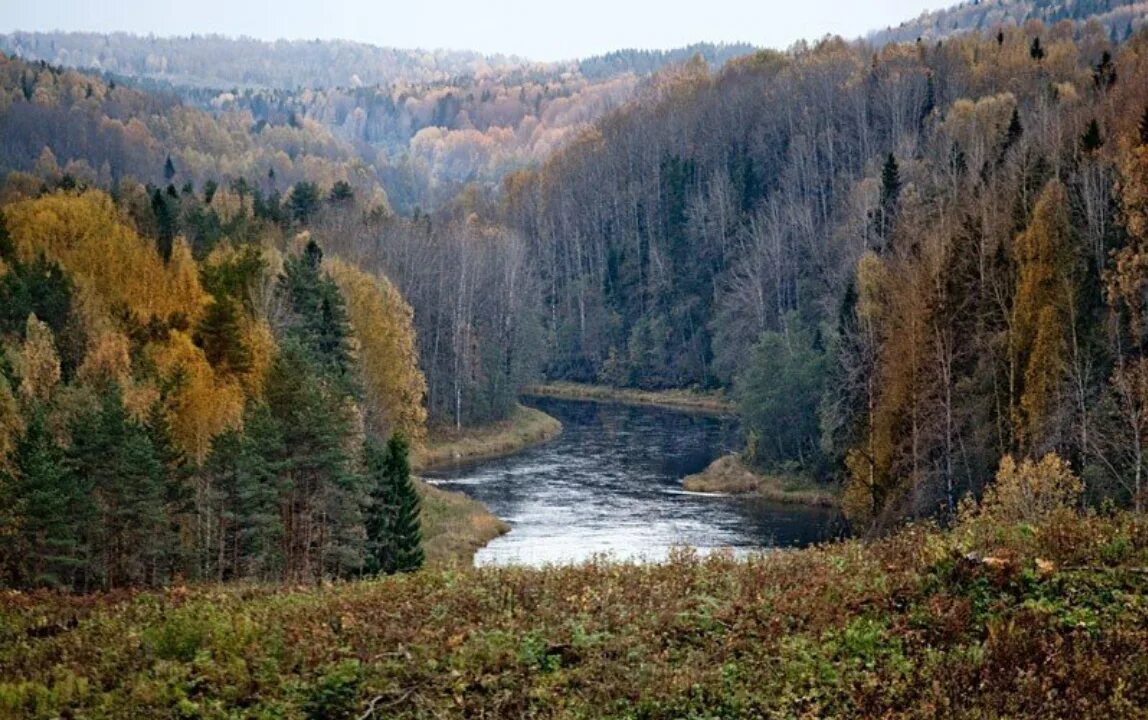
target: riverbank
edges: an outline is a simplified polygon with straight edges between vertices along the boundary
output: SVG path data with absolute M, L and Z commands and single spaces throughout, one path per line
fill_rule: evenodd
M 229 586 L 109 593 L 83 597 L 46 593 L 0 592 L 0 717 L 196 717 L 459 718 L 742 717 L 937 718 L 1140 717 L 1148 702 L 1148 573 L 1148 526 L 1130 514 L 1079 516 L 1070 512 L 985 536 L 916 525 L 878 541 L 848 541 L 806 550 L 767 553 L 740 560 L 722 553 L 702 558 L 683 550 L 661 565 L 595 563 L 561 567 L 434 570 L 362 582 L 307 587 Z
M 565 399 L 638 405 L 723 415 L 735 413 L 735 406 L 721 392 L 702 392 L 690 390 L 673 390 L 649 391 L 600 385 L 565 382 L 553 382 L 528 387 L 523 391 L 523 395 Z
M 472 461 L 499 457 L 512 454 L 531 446 L 553 439 L 561 433 L 562 425 L 558 420 L 539 410 L 519 405 L 510 419 L 478 428 L 468 428 L 458 431 L 451 428 L 431 429 L 429 438 L 422 449 L 416 453 L 412 464 L 416 471 L 420 471 Z
M 509 525 L 495 515 L 483 504 L 461 493 L 447 491 L 416 480 L 421 499 L 421 525 L 424 550 L 428 566 L 472 566 L 475 553 L 489 542 L 510 530 Z
M 683 489 L 694 492 L 734 494 L 753 494 L 778 503 L 807 505 L 821 507 L 839 507 L 839 500 L 836 493 L 831 490 L 800 478 L 764 475 L 756 472 L 747 466 L 737 454 L 730 454 L 719 458 L 700 473 L 686 477 L 683 481 Z

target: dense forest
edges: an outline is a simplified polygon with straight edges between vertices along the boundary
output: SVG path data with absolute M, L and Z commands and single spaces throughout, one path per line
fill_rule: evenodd
M 919 39 L 936 40 L 971 31 L 984 32 L 1003 26 L 1019 27 L 1031 20 L 1038 20 L 1049 26 L 1064 20 L 1077 22 L 1094 21 L 1105 27 L 1114 43 L 1129 39 L 1144 23 L 1145 4 L 1136 0 L 1072 0 L 1068 2 L 1057 0 L 967 0 L 951 7 L 924 13 L 919 17 L 870 34 L 869 41 L 879 45 L 894 42 L 913 42 Z
M 509 417 L 519 388 L 537 376 L 640 388 L 725 388 L 737 403 L 746 429 L 747 455 L 759 468 L 843 484 L 846 510 L 857 529 L 885 526 L 904 516 L 953 514 L 962 496 L 980 494 L 1004 456 L 1059 453 L 1084 480 L 1089 500 L 1142 504 L 1145 447 L 1141 306 L 1143 146 L 1148 139 L 1148 75 L 1142 34 L 1119 44 L 1100 21 L 1027 22 L 943 39 L 883 45 L 834 39 L 746 56 L 716 70 L 699 57 L 660 72 L 543 163 L 509 174 L 498 193 L 467 185 L 437 213 L 394 214 L 372 166 L 324 121 L 289 112 L 281 124 L 256 122 L 251 105 L 200 110 L 170 95 L 149 93 L 39 62 L 4 59 L 3 165 L 15 170 L 4 193 L 17 204 L 91 197 L 84 187 L 105 187 L 126 231 L 152 240 L 164 266 L 194 278 L 222 253 L 271 248 L 289 259 L 309 239 L 339 259 L 328 272 L 335 283 L 346 266 L 387 278 L 413 310 L 412 345 L 426 389 L 404 395 L 403 404 L 425 408 L 431 423 L 459 428 Z M 181 450 L 204 464 L 218 434 L 240 423 L 256 393 L 248 388 L 226 416 L 205 421 Z M 151 333 L 183 332 L 204 353 L 195 302 L 164 313 Z M 84 366 L 84 344 L 60 319 L 51 328 L 63 369 Z M 395 400 L 386 386 L 339 382 L 333 386 L 364 408 Z M 265 306 L 248 312 L 266 321 L 280 356 L 291 348 L 282 318 Z M 262 281 L 264 301 L 290 308 L 289 293 L 268 291 Z M 32 332 L 25 313 L 10 326 L 21 339 Z M 371 316 L 363 304 L 347 301 L 351 319 Z M 16 362 L 9 378 L 14 389 L 23 381 Z M 131 387 L 117 383 L 131 409 Z M 341 278 L 343 293 L 360 285 Z M 1065 17 L 1094 12 L 1083 5 Z
M 182 99 L 194 107 L 216 112 L 236 111 L 254 127 L 253 134 L 321 124 L 377 170 L 393 206 L 403 213 L 444 207 L 470 186 L 493 192 L 507 173 L 544 160 L 594 121 L 633 98 L 647 76 L 697 55 L 716 67 L 755 50 L 750 45 L 701 43 L 670 51 L 620 50 L 608 55 L 561 63 L 537 63 L 511 58 L 483 58 L 470 53 L 405 51 L 341 42 L 265 42 L 217 37 L 167 39 L 81 33 L 15 33 L 0 36 L 0 50 L 21 58 L 100 72 L 107 78 Z
M 879 48 L 832 39 L 783 54 L 766 52 L 731 64 L 715 76 L 696 63 L 660 77 L 660 98 L 613 114 L 542 167 L 507 181 L 504 220 L 530 241 L 547 298 L 548 375 L 646 388 L 731 386 L 749 426 L 749 452 L 762 467 L 846 479 L 847 507 L 862 524 L 953 508 L 966 492 L 979 492 L 1004 454 L 1058 452 L 1072 461 L 1096 498 L 1142 499 L 1143 445 L 1138 275 L 1143 147 L 1148 109 L 1144 37 L 1115 48 L 1102 25 L 1030 21 L 1021 27 Z

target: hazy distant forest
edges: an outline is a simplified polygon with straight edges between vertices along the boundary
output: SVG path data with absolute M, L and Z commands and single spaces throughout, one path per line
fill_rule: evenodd
M 293 43 L 290 79 L 255 41 L 24 33 L 1 38 L 0 154 L 3 212 L 4 357 L 0 404 L 5 484 L 23 498 L 2 517 L 22 538 L 1 560 L 18 582 L 92 587 L 160 581 L 180 574 L 211 578 L 347 576 L 367 567 L 372 482 L 400 462 L 382 445 L 394 435 L 418 445 L 430 426 L 477 426 L 509 416 L 521 387 L 542 377 L 648 389 L 725 388 L 739 406 L 750 459 L 760 468 L 844 485 L 845 510 L 858 532 L 907 517 L 952 513 L 964 495 L 979 494 L 1005 455 L 1059 453 L 1085 481 L 1088 501 L 1143 506 L 1148 460 L 1148 42 L 1141 3 L 971 3 L 855 43 L 833 37 L 780 52 L 707 45 L 681 53 L 625 53 L 557 66 L 462 54 L 405 54 L 340 43 Z M 92 480 L 98 504 L 58 493 L 76 473 Z M 363 69 L 350 79 L 329 74 L 349 64 Z M 270 491 L 263 477 L 292 478 Z M 52 509 L 22 516 L 47 497 Z

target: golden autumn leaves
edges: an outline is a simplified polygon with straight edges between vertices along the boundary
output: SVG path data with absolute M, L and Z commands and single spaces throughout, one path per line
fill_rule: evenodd
M 194 340 L 194 330 L 213 299 L 200 283 L 200 267 L 184 241 L 178 240 L 166 264 L 153 246 L 133 229 L 106 194 L 93 191 L 80 194 L 55 194 L 6 206 L 5 217 L 16 254 L 23 262 L 42 257 L 59 264 L 76 284 L 77 312 L 87 342 L 75 375 L 81 383 L 114 382 L 121 388 L 127 408 L 142 419 L 158 402 L 169 419 L 175 442 L 188 457 L 202 462 L 218 433 L 241 426 L 247 401 L 260 399 L 263 376 L 277 350 L 265 309 L 256 306 L 240 318 L 240 338 L 250 358 L 249 366 L 238 370 L 212 364 Z M 332 261 L 329 270 L 346 299 L 355 338 L 364 395 L 362 411 L 373 428 L 385 434 L 399 429 L 417 442 L 423 438 L 426 415 L 422 402 L 426 384 L 418 367 L 411 309 L 392 284 L 344 262 Z M 33 317 L 28 320 L 27 341 L 13 354 L 20 386 L 0 388 L 0 405 L 16 403 L 14 395 L 46 401 L 60 382 L 60 363 L 50 328 Z M 232 251 L 223 247 L 203 262 L 203 267 L 225 261 Z M 3 432 L 9 439 L 19 433 L 17 427 Z

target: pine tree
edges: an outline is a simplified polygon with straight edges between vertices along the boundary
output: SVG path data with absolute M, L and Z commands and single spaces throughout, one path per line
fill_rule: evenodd
M 170 155 L 168 155 L 165 161 L 163 173 L 164 175 L 164 179 L 169 182 L 173 179 L 176 173 L 173 161 Z
M 1138 126 L 1139 134 L 1140 144 L 1144 145 L 1148 145 L 1148 106 L 1146 106 Z
M 283 452 L 278 471 L 284 483 L 284 558 L 286 579 L 302 581 L 343 574 L 361 566 L 362 541 L 354 538 L 355 532 L 363 529 L 359 514 L 361 478 L 352 473 L 346 440 L 352 429 L 347 399 L 316 366 L 312 355 L 295 339 L 287 338 L 272 364 L 265 383 L 265 394 L 268 411 L 280 430 Z
M 317 185 L 311 182 L 301 181 L 292 188 L 287 203 L 292 219 L 299 224 L 306 224 L 319 209 L 321 196 Z

